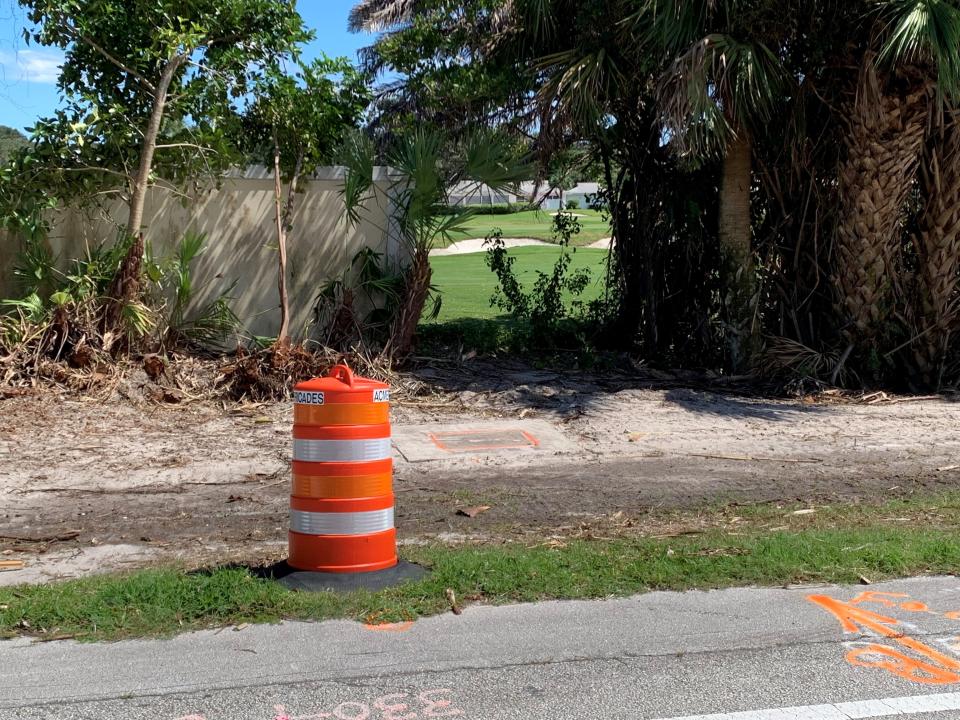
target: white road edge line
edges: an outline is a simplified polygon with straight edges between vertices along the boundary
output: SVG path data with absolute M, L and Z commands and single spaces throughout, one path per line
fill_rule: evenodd
M 750 711 L 694 715 L 660 719 L 663 720 L 850 720 L 911 715 L 922 713 L 932 713 L 960 709 L 960 693 L 946 693 L 827 704 L 776 708 Z

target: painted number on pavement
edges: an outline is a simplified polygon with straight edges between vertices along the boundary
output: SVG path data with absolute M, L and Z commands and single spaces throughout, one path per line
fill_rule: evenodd
M 271 720 L 410 720 L 463 717 L 465 712 L 456 706 L 450 689 L 443 688 L 423 691 L 415 695 L 403 692 L 390 694 L 377 698 L 371 703 L 352 701 L 342 702 L 329 712 L 321 711 L 300 715 L 290 715 L 282 704 L 274 708 L 275 714 Z M 174 720 L 207 720 L 201 715 L 187 715 Z

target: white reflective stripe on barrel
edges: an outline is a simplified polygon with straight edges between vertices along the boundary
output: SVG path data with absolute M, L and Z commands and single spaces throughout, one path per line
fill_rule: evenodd
M 313 512 L 290 509 L 290 529 L 295 532 L 316 535 L 360 535 L 385 531 L 394 528 L 394 508 L 359 512 Z
M 351 440 L 322 440 L 294 439 L 293 459 L 298 461 L 317 462 L 357 462 L 389 459 L 391 455 L 391 438 L 379 438 L 377 439 Z

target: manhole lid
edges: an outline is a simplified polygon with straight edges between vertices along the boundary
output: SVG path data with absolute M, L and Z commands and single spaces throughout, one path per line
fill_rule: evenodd
M 453 453 L 498 450 L 523 449 L 535 449 L 539 447 L 540 443 L 537 437 L 526 431 L 516 428 L 505 428 L 503 429 L 483 429 L 456 431 L 434 432 L 429 433 L 429 437 L 436 446 L 442 450 Z

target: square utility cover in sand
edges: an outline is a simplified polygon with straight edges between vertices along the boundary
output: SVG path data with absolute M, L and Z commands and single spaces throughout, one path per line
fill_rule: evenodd
M 393 443 L 408 462 L 448 459 L 460 456 L 525 454 L 532 453 L 555 454 L 570 450 L 570 445 L 556 428 L 542 420 L 500 420 L 462 424 L 433 424 L 402 426 L 393 426 Z

